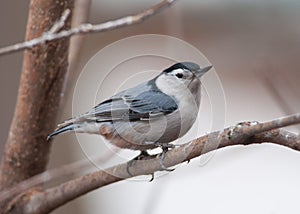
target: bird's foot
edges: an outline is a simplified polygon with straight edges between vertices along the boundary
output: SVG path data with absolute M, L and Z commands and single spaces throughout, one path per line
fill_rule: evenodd
M 165 171 L 169 171 L 170 172 L 176 170 L 174 169 L 167 168 L 164 164 L 164 161 L 166 153 L 170 150 L 168 149 L 172 149 L 176 147 L 177 146 L 172 144 L 166 143 L 159 143 L 157 142 L 153 143 L 154 142 L 150 143 L 156 145 L 162 149 L 162 153 L 158 154 L 160 156 L 159 160 L 161 168 Z M 133 176 L 134 175 L 130 172 L 130 168 L 134 162 L 134 161 L 147 159 L 148 157 L 152 157 L 153 159 L 153 155 L 151 155 L 146 151 L 141 151 L 141 153 L 137 156 L 128 162 L 127 165 L 126 169 L 128 174 L 131 176 Z M 150 180 L 148 181 L 150 182 L 154 180 L 154 173 L 152 173 L 151 176 L 152 176 Z
M 134 161 L 141 160 L 151 156 L 147 151 L 141 151 L 141 153 L 137 156 L 131 160 L 129 161 L 128 161 L 126 169 L 127 173 L 131 176 L 133 176 L 130 171 L 130 167 L 131 167 Z M 151 173 L 151 177 L 152 176 L 150 180 L 148 181 L 150 182 L 154 180 L 154 173 Z
M 166 153 L 168 152 L 170 148 L 175 148 L 176 146 L 172 144 L 166 143 L 162 144 L 159 144 L 160 148 L 161 146 L 162 152 L 160 155 L 160 164 L 162 168 L 164 171 L 168 171 L 170 172 L 176 170 L 174 169 L 170 169 L 165 166 L 163 162 L 165 158 Z
M 141 153 L 139 155 L 132 159 L 132 161 L 135 160 L 141 160 L 147 157 L 152 156 L 145 150 L 141 151 Z
M 160 164 L 163 170 L 168 171 L 173 171 L 176 169 L 170 169 L 165 166 L 163 162 L 165 157 L 165 155 L 169 149 L 175 148 L 176 146 L 176 145 L 168 143 L 152 142 L 145 142 L 145 144 L 149 144 L 153 145 L 157 147 L 160 147 L 162 149 L 162 153 L 158 154 L 160 155 Z

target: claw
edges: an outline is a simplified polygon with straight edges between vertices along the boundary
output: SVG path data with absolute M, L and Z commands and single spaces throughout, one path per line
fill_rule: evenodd
M 176 145 L 168 143 L 162 143 L 164 144 L 159 144 L 159 145 L 162 149 L 163 151 L 167 152 L 170 147 L 171 149 L 176 147 Z
M 160 164 L 162 168 L 164 171 L 168 171 L 170 172 L 176 170 L 174 169 L 170 169 L 165 166 L 163 162 L 165 157 L 165 155 L 169 150 L 169 148 L 175 148 L 175 145 L 166 143 L 167 144 L 160 144 L 160 146 L 162 149 L 163 150 L 160 156 Z
M 163 162 L 165 157 L 165 155 L 169 150 L 171 148 L 175 148 L 176 146 L 172 144 L 166 143 L 161 144 L 158 142 L 156 142 L 152 144 L 154 144 L 158 146 L 163 150 L 161 154 L 159 154 L 160 156 L 160 160 L 159 160 L 161 167 L 164 171 L 168 171 L 170 172 L 176 170 L 174 169 L 170 169 L 165 166 Z M 126 169 L 127 173 L 132 177 L 133 175 L 130 171 L 130 167 L 131 167 L 133 162 L 137 160 L 141 160 L 147 157 L 152 156 L 146 151 L 141 151 L 141 153 L 137 156 L 131 160 L 129 161 L 128 161 Z M 152 178 L 148 181 L 151 182 L 154 180 L 154 173 L 151 173 Z
M 148 181 L 151 182 L 154 180 L 154 173 L 151 173 L 151 177 L 152 176 L 150 180 Z
M 133 158 L 132 160 L 128 161 L 126 168 L 127 173 L 131 176 L 129 177 L 133 177 L 133 176 L 130 171 L 129 168 L 131 167 L 134 160 Z
M 133 162 L 137 160 L 141 160 L 146 157 L 150 156 L 148 152 L 146 151 L 141 151 L 141 153 L 137 156 L 131 160 L 129 161 L 128 162 L 126 168 L 127 173 L 132 177 L 133 176 L 130 171 L 130 167 L 131 167 Z M 154 173 L 150 174 L 152 175 L 152 178 L 150 180 L 151 182 L 154 178 Z

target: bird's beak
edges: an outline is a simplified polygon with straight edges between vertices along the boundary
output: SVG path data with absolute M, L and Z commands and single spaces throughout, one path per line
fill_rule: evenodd
M 204 74 L 210 70 L 213 66 L 211 65 L 203 68 L 201 68 L 195 72 L 196 76 L 199 78 Z

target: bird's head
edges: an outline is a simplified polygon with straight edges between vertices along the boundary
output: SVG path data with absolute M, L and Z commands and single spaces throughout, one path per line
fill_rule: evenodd
M 185 88 L 187 88 L 193 93 L 191 94 L 197 93 L 199 88 L 200 88 L 200 77 L 203 75 L 213 67 L 209 66 L 202 68 L 197 64 L 192 62 L 179 62 L 181 63 L 177 63 L 166 69 L 157 77 L 156 82 L 157 86 L 163 91 L 169 91 L 174 94 L 179 93 Z

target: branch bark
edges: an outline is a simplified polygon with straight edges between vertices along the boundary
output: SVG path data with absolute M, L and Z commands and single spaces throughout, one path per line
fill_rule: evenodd
M 109 151 L 100 157 L 99 156 L 88 159 L 84 159 L 73 163 L 63 165 L 53 169 L 50 169 L 44 172 L 29 178 L 16 184 L 11 187 L 1 191 L 0 194 L 0 202 L 11 198 L 35 186 L 39 186 L 53 182 L 59 179 L 67 178 L 74 175 L 79 171 L 88 169 L 91 165 L 91 163 L 97 163 L 101 164 L 105 163 L 111 159 L 115 153 L 115 152 L 120 149 L 115 147 L 114 149 Z
M 68 53 L 69 39 L 65 38 L 58 41 L 54 41 L 38 46 L 29 50 L 24 53 L 23 67 L 21 77 L 16 107 L 0 168 L 0 188 L 1 190 L 39 173 L 45 170 L 48 159 L 50 144 L 46 142 L 46 135 L 53 129 L 59 106 L 61 90 L 63 85 L 68 63 L 67 59 Z M 66 8 L 73 8 L 73 0 L 31 0 L 30 5 L 30 9 L 26 33 L 26 41 L 40 36 L 45 32 L 55 33 L 62 29 L 66 29 L 70 28 L 70 20 Z M 61 14 L 66 11 L 62 17 Z
M 0 49 L 0 55 L 2 55 L 26 49 L 24 53 L 23 70 L 21 76 L 20 84 L 16 107 L 0 169 L 0 190 L 6 189 L 21 181 L 44 171 L 48 160 L 50 144 L 45 142 L 46 136 L 53 129 L 60 102 L 63 92 L 63 84 L 65 79 L 68 63 L 68 58 L 69 38 L 74 35 L 85 34 L 95 32 L 100 32 L 138 23 L 156 14 L 163 9 L 170 5 L 176 0 L 166 0 L 140 13 L 97 25 L 85 24 L 81 24 L 76 28 L 70 29 L 70 12 L 73 7 L 73 0 L 31 0 L 30 9 L 26 33 L 26 41 L 21 43 L 6 47 Z M 69 58 L 74 62 L 78 56 L 78 50 Z M 8 198 L 7 196 L 0 204 L 0 209 L 7 204 Z M 83 21 L 87 18 L 87 14 L 84 14 L 79 22 Z M 77 39 L 77 44 L 81 42 L 82 39 Z M 85 2 L 86 8 L 86 12 L 89 4 Z M 31 185 L 43 183 L 39 181 Z M 36 192 L 34 188 L 31 192 Z
M 253 122 L 248 122 L 240 123 L 236 126 L 227 128 L 219 132 L 214 132 L 194 140 L 186 144 L 180 146 L 167 152 L 164 161 L 165 166 L 170 167 L 220 148 L 236 145 L 244 145 L 268 142 L 288 147 L 295 150 L 300 151 L 300 137 L 291 133 L 278 128 L 300 123 L 300 113 L 283 118 L 263 123 Z M 160 157 L 156 156 L 152 156 L 142 160 L 133 161 L 130 165 L 130 175 L 127 170 L 127 163 L 122 164 L 103 170 L 98 171 L 45 190 L 33 191 L 31 190 L 18 197 L 14 202 L 14 209 L 18 208 L 23 213 L 38 213 L 49 212 L 62 205 L 90 191 L 134 176 L 150 174 L 163 169 L 160 163 Z M 12 205 L 5 212 L 11 212 Z M 210 145 L 217 145 L 216 147 Z
M 139 23 L 151 17 L 159 12 L 164 9 L 170 6 L 170 5 L 177 0 L 165 0 L 144 11 L 135 15 L 128 16 L 117 19 L 100 24 L 93 25 L 89 23 L 79 25 L 78 27 L 69 30 L 65 30 L 58 32 L 46 34 L 38 37 L 30 37 L 35 39 L 33 39 L 13 45 L 1 48 L 0 49 L 0 56 L 6 54 L 12 53 L 26 49 L 30 49 L 38 45 L 43 44 L 50 41 L 56 41 L 56 40 L 70 37 L 74 35 L 92 33 L 101 32 L 118 28 Z M 41 20 L 35 19 L 39 22 Z

